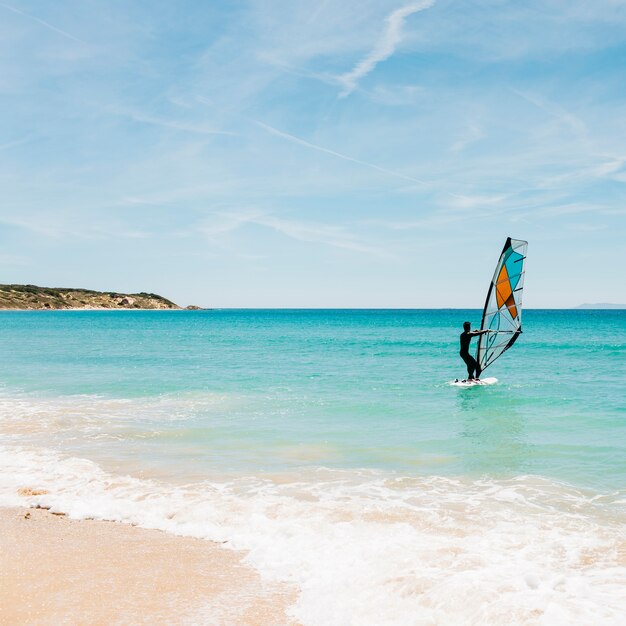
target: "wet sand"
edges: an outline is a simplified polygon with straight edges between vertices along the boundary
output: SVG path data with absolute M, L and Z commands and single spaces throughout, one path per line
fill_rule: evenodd
M 288 608 L 296 599 L 296 590 L 285 586 L 265 583 L 255 571 L 240 561 L 246 555 L 204 540 L 176 537 L 159 531 L 142 529 L 119 523 L 90 520 L 78 521 L 40 509 L 0 508 L 0 624 L 90 624 L 183 624 L 261 626 L 296 625 L 288 615 Z

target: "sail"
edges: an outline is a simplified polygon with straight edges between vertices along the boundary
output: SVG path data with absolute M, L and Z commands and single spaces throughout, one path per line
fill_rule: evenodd
M 483 371 L 509 348 L 513 345 L 521 333 L 522 295 L 525 267 L 526 254 L 528 242 L 520 240 L 516 240 L 509 237 L 505 244 L 488 291 L 482 318 L 481 329 L 492 331 L 479 336 L 476 359 Z

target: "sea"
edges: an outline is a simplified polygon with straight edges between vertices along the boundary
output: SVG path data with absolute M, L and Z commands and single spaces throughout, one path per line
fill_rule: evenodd
M 206 310 L 202 311 L 0 311 L 0 505 L 44 506 L 72 517 L 113 520 L 219 542 L 227 549 L 239 550 L 265 580 L 288 583 L 299 591 L 289 616 L 304 626 L 365 626 L 455 624 L 623 624 L 626 613 L 626 310 L 526 310 L 521 339 L 484 373 L 498 378 L 497 385 L 460 388 L 449 384 L 467 373 L 458 353 L 463 321 L 481 322 L 478 310 Z

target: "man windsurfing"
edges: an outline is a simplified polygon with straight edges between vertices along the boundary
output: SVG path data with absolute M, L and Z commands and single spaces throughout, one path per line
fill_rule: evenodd
M 464 322 L 463 326 L 464 330 L 460 335 L 460 355 L 467 367 L 468 375 L 467 381 L 478 380 L 482 371 L 477 361 L 470 355 L 469 350 L 471 339 L 476 336 L 489 332 L 489 330 L 482 330 L 472 331 L 470 322 Z

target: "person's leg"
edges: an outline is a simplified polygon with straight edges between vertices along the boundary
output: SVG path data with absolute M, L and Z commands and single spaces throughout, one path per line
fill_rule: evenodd
M 466 363 L 468 374 L 468 378 L 469 380 L 473 379 L 474 369 L 475 371 L 476 364 L 475 360 L 469 355 L 466 355 L 462 357 L 465 363 Z
M 478 365 L 476 361 L 473 357 L 469 357 L 471 365 L 468 365 L 469 374 L 469 378 L 472 379 L 476 378 L 479 376 L 474 372 L 478 369 Z

